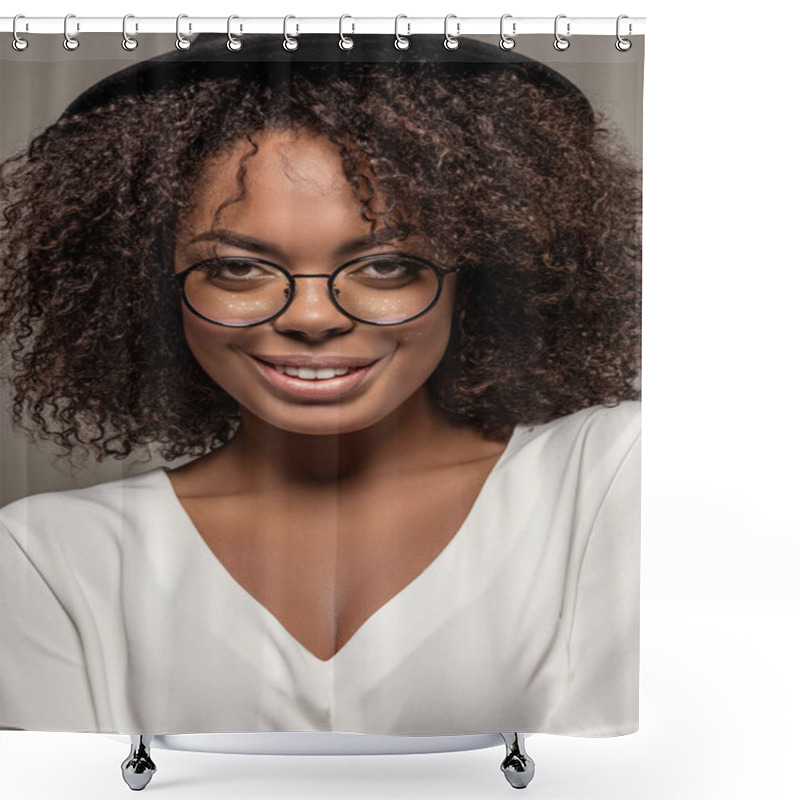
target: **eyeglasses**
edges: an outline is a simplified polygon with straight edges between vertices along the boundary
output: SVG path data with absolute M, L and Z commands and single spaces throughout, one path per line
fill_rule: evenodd
M 329 297 L 336 308 L 350 319 L 367 324 L 384 326 L 401 324 L 417 318 L 431 310 L 440 297 L 445 277 L 460 268 L 444 269 L 416 256 L 394 253 L 387 253 L 358 258 L 342 265 L 329 274 L 293 275 L 281 266 L 261 259 L 249 257 L 218 257 L 204 260 L 173 276 L 180 286 L 183 300 L 190 311 L 208 322 L 229 327 L 246 327 L 262 324 L 274 319 L 286 311 L 294 298 L 297 280 L 303 278 L 326 278 Z

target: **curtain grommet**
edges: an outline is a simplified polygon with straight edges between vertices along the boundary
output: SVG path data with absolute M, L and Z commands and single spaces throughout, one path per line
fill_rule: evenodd
M 504 50 L 510 50 L 514 48 L 516 44 L 514 37 L 516 34 L 516 23 L 512 21 L 512 32 L 510 35 L 505 33 L 504 26 L 506 19 L 512 18 L 513 14 L 503 14 L 500 19 L 500 36 L 499 47 Z
M 19 14 L 14 16 L 12 26 L 12 33 L 13 35 L 12 46 L 16 51 L 21 52 L 25 50 L 29 45 L 28 40 L 21 38 L 18 33 L 17 28 L 17 21 L 20 19 L 25 19 L 24 15 Z M 27 29 L 27 22 L 26 24 L 26 31 Z
M 621 26 L 620 24 L 623 19 L 629 19 L 628 15 L 621 15 L 617 17 L 616 26 L 616 39 L 615 46 L 618 51 L 622 52 L 626 52 L 631 49 L 632 44 L 631 39 L 623 38 L 621 34 Z M 628 23 L 628 35 L 631 35 L 632 31 L 632 27 L 630 23 Z
M 401 51 L 408 50 L 410 46 L 410 23 L 407 23 L 407 29 L 406 36 L 401 36 L 399 32 L 399 23 L 400 19 L 408 19 L 407 15 L 402 14 L 395 17 L 395 40 L 394 45 L 396 49 Z
M 458 37 L 460 33 L 460 22 L 458 22 L 456 14 L 447 14 L 444 20 L 444 39 L 443 44 L 445 48 L 452 51 L 458 49 L 459 45 Z M 449 19 L 456 19 L 456 32 L 455 36 L 449 33 L 448 28 Z
M 557 51 L 562 52 L 568 49 L 570 45 L 570 40 L 565 37 L 571 34 L 571 24 L 567 22 L 566 27 L 566 36 L 559 32 L 559 20 L 568 18 L 566 14 L 560 14 L 555 17 L 554 24 L 554 39 L 553 46 Z
M 191 41 L 182 34 L 180 28 L 181 19 L 188 18 L 188 14 L 183 14 L 179 14 L 176 19 L 176 40 L 175 45 L 178 50 L 187 50 L 191 45 Z M 191 23 L 188 27 L 191 33 Z
M 127 51 L 135 50 L 138 46 L 138 41 L 135 37 L 131 36 L 127 33 L 127 21 L 130 19 L 135 18 L 133 14 L 127 14 L 123 16 L 122 29 L 122 37 L 121 47 Z M 135 24 L 135 29 L 138 29 L 138 24 Z
M 76 18 L 76 14 L 67 14 L 64 19 L 64 35 L 63 48 L 69 51 L 75 51 L 79 46 L 79 41 L 69 33 L 68 28 L 69 19 Z M 76 31 L 79 31 L 79 24 L 76 22 Z
M 289 20 L 293 20 L 297 18 L 291 14 L 284 17 L 283 30 L 284 39 L 283 44 L 284 49 L 290 52 L 297 50 L 299 44 L 298 39 L 293 37 L 288 34 L 288 24 Z M 296 26 L 296 34 L 299 30 L 299 26 Z
M 227 32 L 228 40 L 226 44 L 229 51 L 236 52 L 242 49 L 242 40 L 233 36 L 231 30 L 231 24 L 234 19 L 239 19 L 238 15 L 232 15 L 228 17 L 227 26 Z M 240 27 L 240 33 L 241 31 L 241 25 Z
M 343 30 L 344 19 L 353 19 L 351 15 L 345 14 L 340 16 L 339 23 L 339 48 L 345 51 L 352 50 L 355 46 L 355 41 L 352 37 L 344 35 Z M 355 33 L 355 24 L 351 22 L 351 33 Z

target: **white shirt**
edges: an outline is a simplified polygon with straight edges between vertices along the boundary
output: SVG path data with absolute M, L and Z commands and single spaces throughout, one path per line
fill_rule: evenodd
M 0 639 L 0 727 L 35 730 L 157 734 L 294 731 L 332 731 L 369 734 L 434 736 L 516 731 L 609 737 L 638 729 L 639 495 L 639 403 L 626 402 L 615 408 L 593 407 L 537 427 L 518 426 L 457 534 L 422 573 L 372 615 L 333 658 L 323 662 L 303 646 L 227 572 L 198 533 L 162 468 L 83 489 L 32 495 L 0 509 L 2 548 Z

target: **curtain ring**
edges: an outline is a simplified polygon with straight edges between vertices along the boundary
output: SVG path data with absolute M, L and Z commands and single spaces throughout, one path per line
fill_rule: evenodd
M 12 44 L 13 48 L 17 51 L 23 51 L 28 47 L 29 43 L 27 40 L 20 37 L 17 31 L 17 21 L 20 19 L 25 19 L 24 15 L 19 14 L 14 16 L 12 26 L 13 39 Z M 27 29 L 27 22 L 26 24 L 26 31 Z
M 78 48 L 79 44 L 78 39 L 70 35 L 68 31 L 68 25 L 69 19 L 77 17 L 75 14 L 67 14 L 64 19 L 64 36 L 63 47 L 67 50 L 72 51 Z M 79 24 L 76 23 L 76 31 L 79 31 Z
M 231 32 L 231 22 L 235 19 L 239 19 L 239 17 L 235 15 L 228 16 L 227 29 L 227 34 L 228 38 L 227 47 L 230 51 L 234 52 L 240 50 L 242 47 L 242 40 L 233 36 Z M 241 25 L 240 30 L 241 32 Z
M 297 49 L 299 44 L 297 39 L 288 35 L 288 21 L 297 18 L 292 15 L 287 15 L 284 19 L 283 29 L 284 39 L 283 46 L 286 51 L 293 51 Z M 299 24 L 296 28 L 296 32 L 299 32 Z
M 121 45 L 125 50 L 130 51 L 134 50 L 138 46 L 138 42 L 135 38 L 128 35 L 127 30 L 127 20 L 135 17 L 131 14 L 127 14 L 123 17 L 122 32 L 123 37 Z M 135 29 L 138 30 L 138 24 L 135 24 Z
M 625 52 L 631 48 L 632 44 L 631 40 L 622 37 L 620 31 L 620 24 L 622 19 L 629 19 L 628 15 L 621 15 L 617 17 L 616 28 L 616 35 L 617 39 L 615 43 L 615 46 L 618 51 Z M 630 36 L 632 29 L 630 22 L 628 25 L 628 33 Z
M 456 35 L 454 36 L 448 32 L 448 24 L 450 19 L 457 18 L 457 14 L 449 14 L 445 16 L 444 25 L 444 47 L 449 50 L 456 50 L 459 46 L 458 36 L 460 33 L 460 22 L 457 21 L 456 26 Z
M 410 46 L 410 41 L 407 36 L 410 36 L 410 23 L 407 23 L 407 31 L 406 37 L 402 36 L 399 33 L 399 23 L 400 19 L 409 19 L 406 15 L 402 14 L 395 17 L 395 40 L 394 45 L 397 50 L 407 50 Z
M 191 41 L 182 34 L 180 30 L 180 23 L 183 18 L 188 18 L 188 14 L 179 14 L 176 19 L 176 40 L 175 45 L 178 50 L 187 50 L 191 45 Z M 191 22 L 189 28 L 191 33 Z
M 503 14 L 500 20 L 500 38 L 499 45 L 501 49 L 506 50 L 512 49 L 516 43 L 513 37 L 516 33 L 516 23 L 512 21 L 512 34 L 509 35 L 504 32 L 504 24 L 506 19 L 512 18 L 513 14 Z
M 558 24 L 560 19 L 566 19 L 568 15 L 560 14 L 555 17 L 554 28 L 554 32 L 555 38 L 553 44 L 554 48 L 559 51 L 565 51 L 570 45 L 570 41 L 563 35 L 559 33 Z M 566 26 L 567 36 L 569 36 L 571 31 L 571 25 L 568 21 Z
M 339 47 L 343 50 L 352 50 L 355 44 L 355 40 L 343 34 L 343 24 L 345 19 L 352 19 L 351 15 L 345 14 L 340 17 L 339 24 Z M 351 22 L 351 32 L 355 33 L 355 24 Z

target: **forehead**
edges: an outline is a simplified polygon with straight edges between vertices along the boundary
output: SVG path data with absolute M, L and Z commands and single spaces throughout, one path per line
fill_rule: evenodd
M 338 148 L 326 138 L 303 132 L 278 131 L 259 133 L 210 159 L 203 167 L 194 188 L 191 209 L 182 219 L 182 227 L 228 227 L 245 228 L 255 236 L 260 231 L 282 232 L 288 235 L 300 235 L 312 222 L 319 227 L 339 227 L 346 230 L 370 228 L 361 215 L 361 205 L 344 173 Z
M 243 186 L 247 192 L 238 202 L 246 202 L 249 194 L 261 201 L 268 200 L 270 195 L 281 195 L 282 201 L 294 197 L 310 199 L 321 194 L 330 196 L 348 195 L 355 198 L 344 174 L 338 148 L 325 137 L 303 132 L 278 131 L 258 133 L 238 142 L 229 149 L 210 158 L 202 168 L 195 189 L 195 200 L 198 205 L 223 202 L 239 195 Z
M 227 243 L 250 241 L 259 252 L 280 260 L 300 263 L 326 257 L 336 260 L 344 252 L 357 255 L 355 243 L 360 242 L 357 250 L 365 252 L 395 246 L 402 238 L 405 247 L 422 256 L 433 257 L 430 241 L 411 229 L 402 234 L 389 218 L 379 219 L 386 206 L 379 194 L 370 198 L 368 214 L 343 170 L 339 146 L 322 136 L 302 131 L 260 132 L 207 160 L 197 180 L 190 210 L 179 219 L 177 246 L 179 253 L 194 242 Z M 378 213 L 377 227 L 370 221 Z M 196 255 L 193 247 L 187 258 Z

